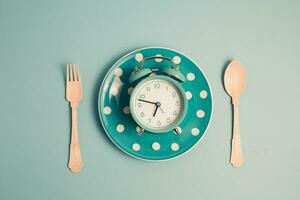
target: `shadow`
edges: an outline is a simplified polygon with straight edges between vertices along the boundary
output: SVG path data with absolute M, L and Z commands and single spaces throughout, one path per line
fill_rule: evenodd
M 96 83 L 92 90 L 93 90 L 92 95 L 92 100 L 91 98 L 92 103 L 91 106 L 92 104 L 93 117 L 97 127 L 98 127 L 101 134 L 99 135 L 103 136 L 104 139 L 111 144 L 113 144 L 112 143 L 106 134 L 101 122 L 98 109 L 98 101 L 100 89 L 102 82 L 104 79 L 104 78 L 111 67 L 117 60 L 118 59 L 114 58 L 113 61 L 105 65 L 106 66 L 104 70 L 104 72 L 100 73 L 100 74 L 97 78 Z M 97 109 L 94 108 L 96 107 Z
M 69 130 L 68 134 L 69 138 L 67 146 L 68 148 L 68 159 L 66 161 L 66 166 L 68 167 L 70 157 L 70 153 L 69 153 L 71 141 L 72 120 L 72 114 L 70 105 L 66 98 L 66 78 L 67 72 L 66 67 L 70 62 L 68 63 L 63 63 L 59 65 L 60 70 L 60 74 L 62 74 L 63 75 L 62 80 L 62 82 L 64 90 L 63 92 L 64 92 L 62 96 L 63 96 L 67 106 L 68 106 L 69 116 Z
M 116 146 L 114 144 L 107 135 L 105 131 L 101 122 L 98 110 L 98 101 L 100 89 L 102 82 L 110 69 L 121 57 L 134 50 L 135 50 L 134 48 L 133 50 L 125 51 L 124 52 L 126 53 L 119 55 L 121 56 L 115 56 L 112 60 L 112 61 L 104 65 L 106 66 L 104 70 L 102 70 L 97 78 L 96 83 L 92 89 L 92 95 L 91 102 L 92 100 L 91 107 L 92 105 L 93 116 L 95 123 L 99 130 L 99 132 L 102 138 L 106 140 L 105 141 L 111 145 L 113 149 L 114 149 L 120 153 L 121 151 L 121 155 L 126 156 L 126 158 L 130 157 L 131 159 L 136 160 L 138 160 L 126 154 Z M 97 109 L 94 108 L 96 107 Z
M 225 62 L 223 66 L 222 65 L 221 74 L 221 83 L 225 92 L 227 93 L 225 88 L 224 79 L 225 72 L 228 66 L 233 59 L 234 58 L 228 58 Z M 231 119 L 232 117 L 231 122 L 232 123 L 231 130 L 231 140 L 229 142 L 230 149 L 229 160 L 229 164 L 230 162 L 232 147 L 231 142 L 233 134 L 233 126 L 234 124 L 233 119 L 234 121 L 233 116 L 233 112 L 234 112 L 232 103 L 231 102 L 231 97 L 230 100 L 229 104 L 231 107 Z
M 72 123 L 71 115 L 72 117 L 71 109 L 69 105 L 69 103 L 66 98 L 66 76 L 67 74 L 66 67 L 68 63 L 64 63 L 59 65 L 60 71 L 63 76 L 62 78 L 62 82 L 64 90 L 63 92 L 64 92 L 62 96 L 63 96 L 65 101 L 70 109 L 69 116 L 70 132 L 71 130 L 71 121 Z
M 223 85 L 223 89 L 225 90 L 226 93 L 226 91 L 224 83 L 224 78 L 225 72 L 227 67 L 233 59 L 229 59 L 229 57 L 225 62 L 223 66 L 222 65 L 221 74 L 221 78 L 220 76 L 222 87 Z
M 64 86 L 66 82 L 66 72 L 67 74 L 66 69 L 67 63 L 64 63 L 59 66 L 61 71 L 62 76 L 63 74 L 63 80 L 62 78 L 63 81 Z

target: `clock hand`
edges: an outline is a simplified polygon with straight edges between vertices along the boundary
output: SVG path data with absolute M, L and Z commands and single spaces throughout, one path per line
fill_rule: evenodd
M 152 104 L 156 105 L 156 102 L 153 102 L 141 99 L 137 99 L 140 101 Z
M 160 102 L 156 102 L 155 104 L 156 106 L 155 113 L 154 111 L 153 118 L 155 116 L 158 109 L 159 108 L 163 114 L 164 112 L 161 107 L 161 103 Z
M 161 106 L 159 106 L 160 111 L 163 113 L 164 113 L 163 108 L 162 110 Z
M 155 117 L 157 111 L 159 107 L 159 106 L 156 105 L 155 111 L 154 112 L 153 117 Z

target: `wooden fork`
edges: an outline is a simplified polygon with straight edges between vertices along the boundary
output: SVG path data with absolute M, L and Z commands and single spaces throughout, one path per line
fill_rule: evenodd
M 71 139 L 70 150 L 68 167 L 70 168 L 72 172 L 76 173 L 80 172 L 83 164 L 82 162 L 81 155 L 79 140 L 78 136 L 77 123 L 77 110 L 79 103 L 83 97 L 82 87 L 81 74 L 80 76 L 79 64 L 67 64 L 66 83 L 66 98 L 70 103 L 72 114 L 72 120 Z

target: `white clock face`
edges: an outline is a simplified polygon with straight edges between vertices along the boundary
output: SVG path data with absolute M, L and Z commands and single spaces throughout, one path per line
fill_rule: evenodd
M 147 130 L 159 132 L 159 131 L 163 132 L 173 126 L 182 116 L 183 109 L 184 103 L 184 98 L 182 93 L 176 85 L 169 81 L 162 79 L 159 78 L 155 79 L 151 79 L 147 81 L 140 84 L 135 88 L 131 98 L 131 112 L 135 117 L 138 122 Z

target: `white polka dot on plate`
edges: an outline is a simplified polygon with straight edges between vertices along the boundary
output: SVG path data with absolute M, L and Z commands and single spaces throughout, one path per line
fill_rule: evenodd
M 188 73 L 186 76 L 187 80 L 192 81 L 195 79 L 195 75 L 192 73 Z
M 158 62 L 162 62 L 164 60 L 161 58 L 155 58 L 155 61 Z M 162 57 L 162 55 L 158 54 L 154 56 L 158 57 Z
M 179 145 L 176 143 L 172 143 L 171 146 L 172 151 L 178 151 L 179 149 Z
M 203 118 L 205 116 L 205 112 L 204 111 L 200 109 L 201 110 L 198 110 L 196 114 L 198 118 Z
M 109 106 L 105 106 L 107 107 L 104 107 L 103 111 L 105 115 L 109 115 L 111 112 L 111 108 Z
M 125 129 L 124 125 L 122 124 L 118 124 L 116 128 L 116 130 L 120 133 L 122 133 Z
M 110 94 L 116 96 L 118 93 L 118 89 L 115 87 L 111 87 L 110 90 Z
M 132 149 L 135 151 L 139 151 L 140 149 L 140 145 L 138 143 L 134 143 L 132 146 Z
M 141 62 L 143 59 L 143 54 L 139 53 L 138 52 L 135 56 L 135 60 L 139 62 Z
M 136 128 L 136 132 L 140 134 L 141 132 L 142 134 L 143 130 L 141 127 L 137 126 Z
M 115 76 L 119 77 L 122 76 L 123 72 L 121 68 L 116 68 L 114 71 Z
M 154 142 L 152 145 L 153 150 L 158 151 L 160 148 L 160 144 L 158 142 Z
M 175 56 L 173 57 L 173 61 L 175 64 L 179 64 L 181 62 L 181 58 L 179 56 Z
M 131 95 L 133 90 L 133 87 L 129 87 L 127 91 L 129 95 Z
M 200 92 L 200 96 L 203 100 L 204 99 L 206 98 L 208 94 L 207 95 L 207 91 L 203 90 Z
M 194 137 L 195 136 L 199 135 L 200 132 L 198 128 L 193 128 L 191 129 L 191 133 Z
M 129 114 L 130 113 L 130 109 L 129 106 L 125 106 L 123 109 L 123 111 L 125 114 Z
M 186 91 L 185 93 L 186 95 L 186 97 L 189 101 L 192 97 L 192 93 L 190 91 Z

